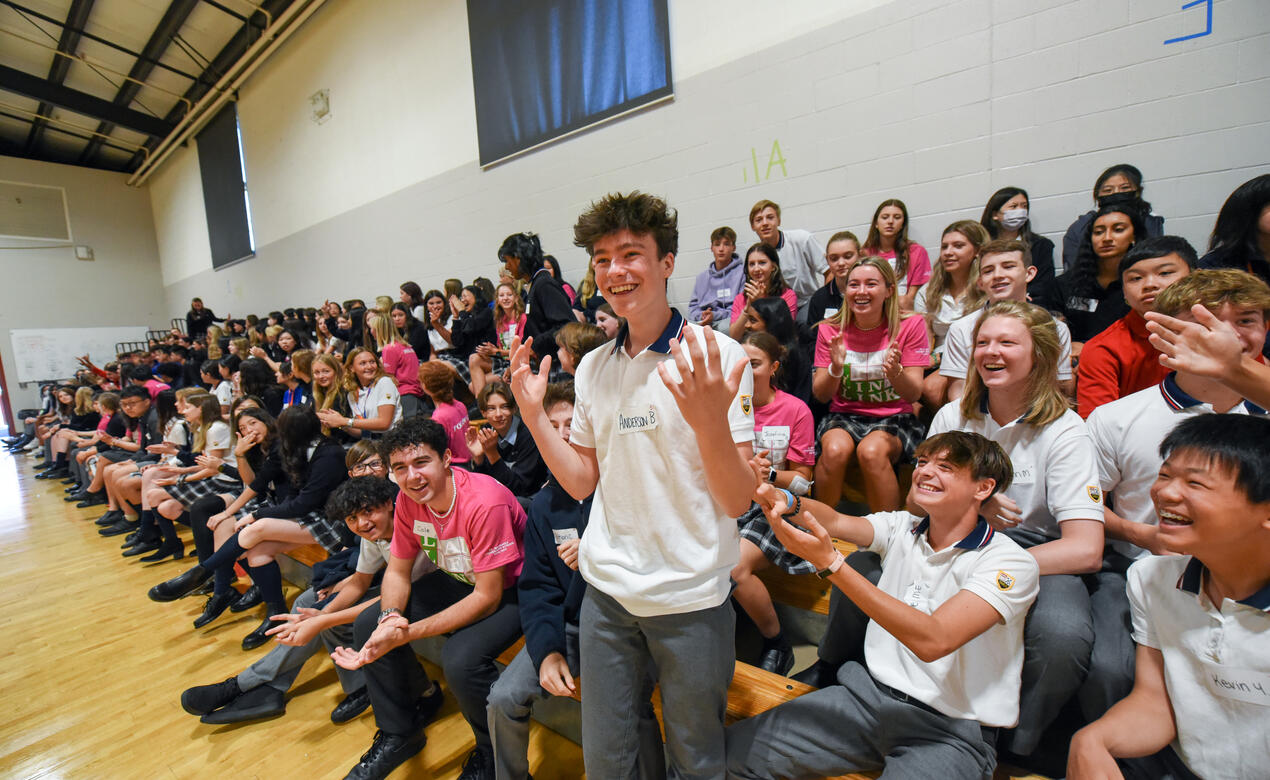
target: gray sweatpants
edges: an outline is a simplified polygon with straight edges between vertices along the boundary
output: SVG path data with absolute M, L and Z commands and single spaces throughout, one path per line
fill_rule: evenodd
M 284 692 L 293 685 L 306 661 L 324 647 L 328 654 L 338 646 L 353 647 L 353 624 L 349 623 L 324 630 L 315 638 L 303 646 L 293 646 L 277 644 L 265 655 L 237 676 L 240 689 L 246 691 L 265 684 Z M 366 687 L 363 670 L 350 670 L 334 665 L 342 688 L 347 695 Z M 312 606 L 319 600 L 316 593 L 311 587 L 298 596 L 293 605 L 293 611 Z M 375 595 L 368 593 L 359 604 Z
M 829 686 L 797 698 L 754 717 L 737 722 L 727 729 L 727 777 L 732 778 L 793 780 L 841 775 L 849 772 L 882 770 L 885 779 L 976 778 L 991 779 L 996 764 L 995 729 L 985 728 L 975 721 L 948 717 L 918 702 L 902 700 L 879 686 L 863 665 L 849 661 L 838 670 L 839 686 Z
M 529 775 L 528 748 L 531 710 L 534 702 L 548 700 L 551 696 L 539 683 L 539 675 L 526 648 L 522 648 L 498 678 L 490 693 L 488 701 L 488 721 L 493 745 L 496 777 L 500 780 L 522 780 Z M 636 762 L 637 776 L 641 780 L 661 780 L 666 776 L 660 729 L 654 715 L 650 699 L 653 683 L 651 675 L 639 702 L 639 750 Z M 579 674 L 579 630 L 576 625 L 566 624 L 565 629 L 567 665 L 576 678 Z
M 615 600 L 590 586 L 583 601 L 580 620 L 583 755 L 587 776 L 607 780 L 624 780 L 637 776 L 636 764 L 640 742 L 640 702 L 646 694 L 647 679 L 654 670 L 660 684 L 669 778 L 698 778 L 715 780 L 723 776 L 725 755 L 723 723 L 729 685 L 735 664 L 735 615 L 729 601 L 707 610 L 640 618 L 628 612 Z

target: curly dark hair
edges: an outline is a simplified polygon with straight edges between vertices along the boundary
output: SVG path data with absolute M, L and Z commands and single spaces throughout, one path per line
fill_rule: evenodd
M 395 503 L 398 487 L 386 479 L 373 476 L 352 477 L 340 484 L 328 497 L 325 509 L 328 519 L 335 524 L 344 524 L 348 518 Z
M 677 212 L 669 208 L 663 198 L 633 190 L 629 194 L 612 193 L 591 204 L 589 209 L 580 215 L 574 226 L 574 244 L 592 254 L 596 242 L 605 236 L 621 230 L 628 230 L 636 234 L 652 234 L 661 256 L 677 253 L 678 241 Z
M 420 415 L 403 419 L 390 429 L 379 441 L 379 450 L 381 457 L 386 463 L 390 461 L 392 453 L 425 445 L 439 455 L 443 455 L 449 450 L 449 440 L 445 427 L 429 418 Z
M 1123 214 L 1129 218 L 1134 230 L 1135 242 L 1146 238 L 1145 213 L 1129 203 L 1099 208 L 1084 232 L 1070 273 L 1072 294 L 1078 297 L 1091 298 L 1101 297 L 1102 292 L 1098 285 L 1099 260 L 1093 248 L 1092 235 L 1095 223 L 1100 217 L 1113 213 Z

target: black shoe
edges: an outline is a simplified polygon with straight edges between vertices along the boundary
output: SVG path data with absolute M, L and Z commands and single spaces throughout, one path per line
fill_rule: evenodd
M 154 549 L 154 553 L 140 559 L 143 563 L 153 563 L 158 562 L 170 557 L 175 561 L 183 558 L 185 554 L 184 545 L 178 542 L 176 545 L 164 544 L 156 545 Z
M 370 705 L 369 695 L 365 687 L 345 696 L 341 701 L 332 711 L 330 715 L 331 721 L 336 724 L 341 724 L 351 720 L 365 711 Z
M 36 479 L 46 480 L 51 479 L 63 479 L 69 476 L 69 469 L 64 465 L 62 466 L 55 466 L 47 470 L 35 475 Z
M 79 486 L 76 479 L 68 474 L 60 481 L 64 485 L 71 486 L 67 492 L 78 490 Z
M 118 521 L 114 525 L 103 528 L 98 531 L 100 535 L 108 537 L 122 535 L 138 530 L 140 524 L 123 518 Z
M 267 616 L 258 627 L 242 639 L 241 646 L 244 651 L 248 651 L 253 650 L 269 642 L 271 637 L 266 634 L 267 631 L 279 624 L 268 617 Z M 286 612 L 285 607 L 279 612 L 270 612 L 270 614 L 281 614 Z
M 837 677 L 837 668 L 821 660 L 817 661 L 803 671 L 791 676 L 791 679 L 816 688 L 822 688 L 838 684 Z
M 206 583 L 210 582 L 213 576 L 213 571 L 197 565 L 174 578 L 161 583 L 151 588 L 147 595 L 151 600 L 159 602 L 167 602 L 174 601 L 188 595 Z M 230 591 L 230 595 L 235 595 L 234 591 Z
M 213 621 L 222 614 L 232 603 L 236 593 L 231 590 L 223 594 L 213 594 L 206 602 L 203 613 L 193 621 L 193 628 L 199 629 Z
M 82 491 L 76 492 L 64 497 L 64 502 L 73 503 L 83 501 L 94 495 L 83 489 Z
M 118 509 L 113 509 L 107 511 L 94 522 L 99 526 L 112 526 L 125 517 L 123 511 Z
M 343 780 L 383 780 L 396 768 L 422 750 L 426 742 L 426 737 L 421 731 L 408 735 L 389 734 L 380 730 L 375 734 L 371 747 L 361 758 L 358 764 L 349 771 Z
M 431 692 L 420 697 L 416 700 L 415 709 L 415 728 L 421 732 L 436 716 L 444 702 L 444 695 L 439 684 L 433 681 Z
M 490 749 L 477 746 L 470 753 L 464 764 L 458 780 L 495 780 L 493 755 Z
M 283 692 L 266 684 L 242 693 L 223 707 L 202 716 L 201 721 L 207 724 L 228 724 L 273 718 L 285 714 L 285 698 Z
M 262 602 L 262 597 L 258 586 L 252 585 L 238 597 L 231 607 L 231 612 L 238 613 L 248 610 L 258 605 Z
M 122 557 L 131 557 L 148 554 L 156 551 L 160 549 L 160 543 L 157 540 L 153 541 L 139 541 L 134 545 L 122 552 Z
M 203 716 L 230 703 L 242 693 L 234 676 L 220 683 L 190 687 L 183 692 L 180 699 L 182 708 L 189 714 L 197 716 Z
M 188 594 L 190 596 L 210 596 L 214 591 L 214 583 L 209 579 Z
M 768 648 L 762 652 L 758 665 L 763 670 L 782 676 L 787 675 L 794 663 L 793 649 L 787 644 L 777 646 Z
M 107 499 L 104 490 L 94 493 L 87 493 L 84 499 L 80 501 L 76 504 L 77 508 L 85 508 L 94 506 L 107 504 Z

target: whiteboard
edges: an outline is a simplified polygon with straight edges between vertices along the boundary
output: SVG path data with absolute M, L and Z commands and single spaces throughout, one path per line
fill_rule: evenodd
M 116 359 L 115 343 L 130 341 L 146 341 L 147 326 L 125 327 L 33 329 L 13 329 L 10 334 L 19 383 L 72 378 L 80 367 L 76 358 L 85 354 L 99 367 Z

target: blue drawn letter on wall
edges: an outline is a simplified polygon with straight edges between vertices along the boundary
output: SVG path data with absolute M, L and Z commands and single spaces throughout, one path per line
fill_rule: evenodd
M 1204 4 L 1206 7 L 1206 16 L 1207 18 L 1206 29 L 1200 32 L 1169 39 L 1164 41 L 1165 45 L 1188 40 L 1209 35 L 1212 33 L 1213 25 L 1213 0 L 1192 0 L 1181 7 L 1184 11 L 1198 5 Z

